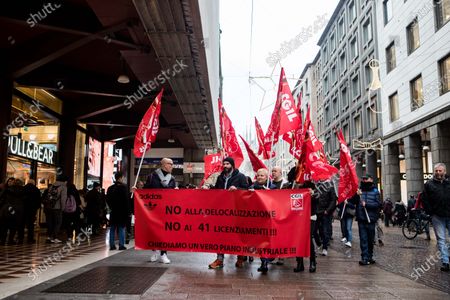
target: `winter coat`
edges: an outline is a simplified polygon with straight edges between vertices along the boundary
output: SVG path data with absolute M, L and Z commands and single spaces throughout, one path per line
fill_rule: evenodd
M 52 186 L 53 188 L 54 186 L 58 187 L 57 192 L 59 201 L 56 201 L 52 209 L 64 211 L 67 198 L 67 187 L 65 182 L 56 181 Z
M 155 173 L 157 172 L 153 172 L 150 176 L 149 175 L 145 184 L 144 188 L 157 189 L 162 189 L 167 188 L 172 189 L 176 187 L 176 184 L 175 177 L 172 175 L 167 187 L 164 187 L 161 182 L 161 180 L 157 174 Z M 166 174 L 168 174 L 163 171 L 162 171 L 164 175 Z
M 129 200 L 128 198 L 129 194 L 125 185 L 121 183 L 116 183 L 108 188 L 106 197 L 108 206 L 111 210 L 110 217 L 110 223 L 114 225 L 124 226 L 128 223 L 129 209 Z
M 442 182 L 434 178 L 426 182 L 423 193 L 421 195 L 421 199 L 425 210 L 427 214 L 431 215 L 435 215 L 441 217 L 450 217 L 450 183 L 448 178 L 445 178 Z
M 370 220 L 370 223 L 374 223 L 378 220 L 380 212 L 382 205 L 380 199 L 380 193 L 376 187 L 372 187 L 371 189 L 362 192 L 362 194 L 357 197 L 352 198 L 351 202 L 356 205 L 356 220 L 359 222 L 368 222 L 367 216 L 368 215 Z M 365 208 L 360 204 L 363 200 L 365 203 Z M 367 211 L 367 215 L 366 214 L 365 209 Z
M 24 208 L 26 217 L 27 216 L 34 216 L 39 208 L 41 207 L 41 194 L 38 188 L 34 185 L 29 183 L 30 184 L 26 184 L 23 188 L 25 196 L 25 204 L 24 202 L 25 207 Z
M 214 189 L 227 189 L 231 186 L 235 186 L 238 189 L 246 189 L 248 188 L 248 184 L 246 176 L 244 174 L 240 173 L 238 169 L 234 169 L 232 172 L 231 177 L 227 178 L 225 175 L 225 172 L 223 172 L 218 176 Z
M 330 182 L 328 186 L 327 187 L 325 183 L 319 183 L 317 184 L 316 185 L 316 189 L 314 194 L 318 201 L 317 214 L 324 214 L 326 211 L 328 215 L 331 215 L 335 209 L 336 208 L 336 204 L 337 198 L 334 188 Z

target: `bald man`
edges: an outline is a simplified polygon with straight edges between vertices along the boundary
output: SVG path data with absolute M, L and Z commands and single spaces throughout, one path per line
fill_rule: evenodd
M 148 177 L 144 188 L 153 189 L 172 189 L 177 188 L 175 179 L 173 175 L 171 174 L 173 169 L 173 163 L 172 159 L 168 158 L 163 158 L 160 162 L 160 168 L 157 169 Z M 167 251 L 161 249 L 159 262 L 166 264 L 170 264 L 170 261 L 167 255 Z M 156 262 L 158 259 L 158 254 L 153 250 L 150 259 L 151 262 Z
M 281 189 L 284 184 L 288 182 L 282 177 L 282 170 L 280 166 L 274 166 L 272 170 L 272 182 L 276 187 L 276 189 Z

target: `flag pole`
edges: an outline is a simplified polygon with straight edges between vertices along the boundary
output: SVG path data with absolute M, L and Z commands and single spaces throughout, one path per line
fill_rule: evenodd
M 272 133 L 271 146 L 269 152 L 269 162 L 268 166 L 269 164 L 268 170 L 269 174 L 268 175 L 267 186 L 265 187 L 269 188 L 269 184 L 270 180 L 269 181 L 271 171 L 271 167 L 273 160 L 272 162 L 271 156 L 273 144 L 274 142 L 274 138 L 275 132 Z
M 135 189 L 139 178 L 139 176 L 146 151 L 147 151 L 147 147 L 150 142 L 149 140 L 146 140 L 145 147 L 144 147 L 137 173 L 134 184 L 131 189 Z M 142 136 L 143 138 L 147 139 L 147 131 L 149 130 L 149 126 L 150 124 L 152 125 L 150 129 L 153 130 L 154 116 L 154 114 L 152 114 L 152 118 L 149 122 L 146 130 Z

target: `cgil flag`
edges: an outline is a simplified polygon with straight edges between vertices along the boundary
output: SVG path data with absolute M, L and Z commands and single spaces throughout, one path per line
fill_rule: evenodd
M 156 135 L 159 129 L 159 116 L 161 108 L 161 101 L 164 89 L 161 90 L 145 114 L 139 125 L 135 138 L 134 143 L 134 147 L 133 152 L 136 158 L 140 158 L 151 148 L 151 144 L 156 140 Z
M 355 166 L 350 155 L 350 151 L 343 135 L 342 130 L 336 133 L 340 144 L 340 165 L 339 176 L 340 176 L 338 188 L 338 204 L 354 196 L 358 189 L 358 178 L 356 172 Z
M 338 173 L 338 169 L 328 164 L 327 160 L 324 153 L 322 144 L 315 135 L 314 128 L 311 122 L 310 115 L 310 108 L 308 108 L 303 129 L 302 149 L 297 170 L 296 182 L 301 183 L 312 180 L 315 181 L 330 179 L 334 174 Z
M 301 122 L 301 118 L 296 107 L 295 102 L 285 75 L 283 67 L 281 70 L 276 103 L 274 109 L 269 126 L 264 139 L 264 146 L 267 152 L 270 153 L 272 145 L 278 143 L 279 136 L 291 131 L 296 130 Z

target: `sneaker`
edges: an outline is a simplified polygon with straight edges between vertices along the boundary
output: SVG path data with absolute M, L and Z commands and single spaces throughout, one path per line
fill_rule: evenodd
M 119 250 L 126 250 L 128 249 L 124 246 L 119 246 Z
M 370 264 L 374 264 L 377 262 L 373 259 L 369 259 L 368 261 Z
M 341 239 L 341 242 L 346 243 L 347 241 L 347 239 L 345 237 Z
M 217 259 L 212 263 L 208 265 L 209 269 L 216 269 L 223 268 L 223 261 L 218 259 Z
M 50 241 L 53 243 L 62 243 L 62 241 L 56 238 Z
M 170 264 L 171 262 L 167 256 L 167 254 L 163 253 L 165 254 L 161 255 L 160 260 L 160 262 L 166 264 Z
M 111 246 L 110 249 L 110 251 L 118 249 L 114 246 Z
M 152 251 L 152 253 L 150 257 L 150 262 L 156 262 L 158 260 L 158 256 L 156 252 L 157 251 Z
M 45 243 L 49 244 L 52 243 L 52 239 L 49 237 L 47 237 Z
M 238 256 L 237 260 L 235 264 L 236 267 L 238 268 L 242 268 L 244 263 L 244 258 L 242 256 Z
M 328 254 L 327 249 L 323 249 L 322 254 L 322 256 L 327 256 Z
M 440 270 L 444 272 L 448 272 L 450 271 L 450 267 L 449 263 L 443 263 L 440 269 Z
M 346 241 L 348 242 L 345 242 L 345 246 L 349 247 L 350 249 L 352 246 L 352 245 L 350 241 Z
M 277 262 L 276 261 L 276 265 L 280 265 L 278 266 L 284 265 L 284 259 L 283 258 L 279 258 Z

